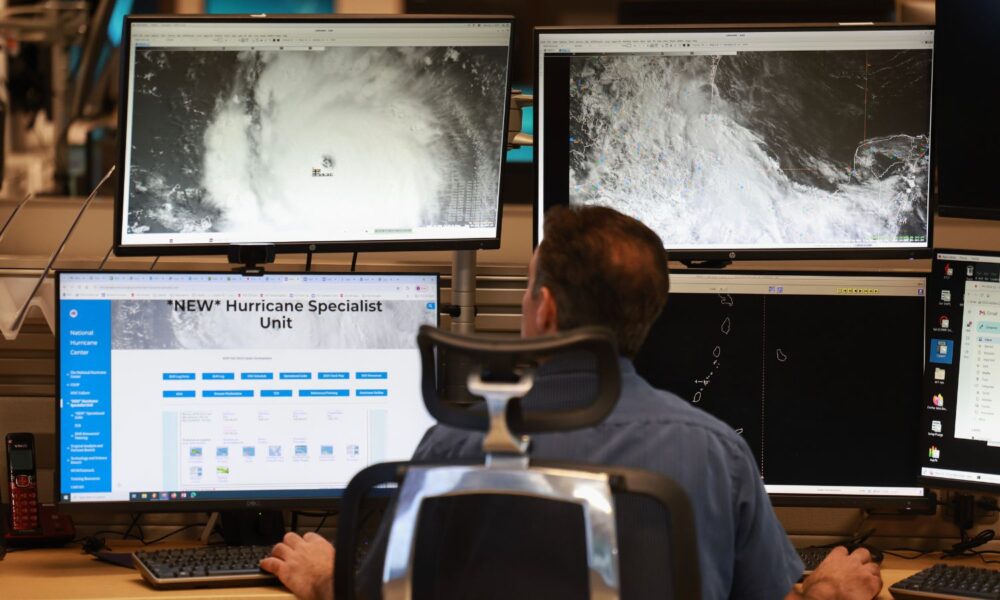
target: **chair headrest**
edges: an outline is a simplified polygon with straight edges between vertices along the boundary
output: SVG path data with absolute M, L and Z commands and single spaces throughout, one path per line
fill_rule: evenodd
M 489 418 L 485 407 L 466 408 L 443 402 L 438 394 L 434 352 L 439 348 L 454 356 L 463 356 L 483 380 L 499 382 L 518 382 L 526 372 L 531 372 L 544 362 L 563 356 L 586 354 L 594 358 L 596 382 L 594 397 L 590 403 L 581 403 L 574 408 L 562 410 L 511 410 L 507 412 L 508 427 L 514 432 L 525 433 L 564 431 L 596 425 L 612 411 L 620 393 L 621 379 L 615 335 L 604 327 L 583 327 L 555 335 L 523 339 L 498 338 L 460 335 L 429 326 L 422 326 L 417 339 L 421 354 L 423 398 L 429 413 L 441 423 L 464 429 L 485 431 L 489 429 Z

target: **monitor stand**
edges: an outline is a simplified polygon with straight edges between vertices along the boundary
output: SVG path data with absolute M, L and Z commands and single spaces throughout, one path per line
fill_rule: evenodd
M 285 528 L 283 515 L 281 511 L 275 510 L 263 511 L 250 509 L 220 511 L 221 528 L 224 541 L 227 546 L 264 545 L 272 545 L 281 541 L 285 534 Z

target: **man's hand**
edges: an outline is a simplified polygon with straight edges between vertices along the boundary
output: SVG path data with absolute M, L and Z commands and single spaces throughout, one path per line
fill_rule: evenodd
M 335 549 L 324 537 L 312 532 L 306 533 L 304 537 L 290 531 L 283 537 L 283 542 L 274 546 L 271 556 L 262 560 L 260 564 L 262 569 L 276 575 L 283 584 L 300 600 L 333 600 L 333 565 Z
M 802 582 L 802 597 L 812 600 L 871 600 L 880 592 L 883 585 L 878 564 L 874 562 L 868 550 L 860 547 L 849 554 L 845 547 L 841 546 L 833 549 L 812 574 Z

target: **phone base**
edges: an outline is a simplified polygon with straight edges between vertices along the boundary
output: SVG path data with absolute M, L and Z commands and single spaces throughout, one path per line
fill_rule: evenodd
M 37 532 L 25 533 L 6 532 L 4 536 L 4 541 L 7 547 L 52 547 L 61 546 L 72 541 L 76 534 L 74 525 L 70 516 L 57 513 L 55 506 L 50 504 L 40 504 L 39 509 L 39 520 L 40 528 Z M 5 509 L 4 514 L 8 514 Z

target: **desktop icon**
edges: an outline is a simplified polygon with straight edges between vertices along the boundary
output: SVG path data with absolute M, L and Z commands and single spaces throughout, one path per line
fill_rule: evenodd
M 953 360 L 954 340 L 932 339 L 930 350 L 930 362 L 940 364 L 952 364 Z
M 967 271 L 966 273 L 968 278 L 974 277 L 975 272 L 974 265 L 967 265 Z
M 939 327 L 943 329 L 948 329 L 950 326 L 950 320 L 948 316 L 942 315 L 939 319 Z
M 951 302 L 952 297 L 951 292 L 950 290 L 942 290 L 941 293 L 941 301 L 944 302 Z
M 934 378 L 936 382 L 943 382 L 946 377 L 946 369 L 938 367 L 934 369 Z
M 944 407 L 944 399 L 942 394 L 939 393 L 932 396 L 932 404 L 936 407 Z
M 360 446 L 351 444 L 353 445 L 347 445 L 346 453 L 348 460 L 357 460 L 360 455 Z
M 197 458 L 202 457 L 203 453 L 203 449 L 200 447 L 191 447 L 189 451 L 189 456 L 193 458 Z
M 242 455 L 247 458 L 253 458 L 255 455 L 255 446 L 244 446 L 242 449 Z
M 334 447 L 331 445 L 322 445 L 320 448 L 320 452 L 321 456 L 326 457 L 332 457 L 334 454 Z
M 944 269 L 944 274 L 946 277 L 950 277 L 954 274 L 954 270 L 950 263 L 946 263 Z
M 937 446 L 931 445 L 928 452 L 928 457 L 933 460 L 939 459 L 940 455 L 940 451 Z
M 939 420 L 931 420 L 931 431 L 934 433 L 942 433 L 942 422 Z
M 272 445 L 268 447 L 268 456 L 274 458 L 280 458 L 282 455 L 282 447 L 279 445 Z
M 308 454 L 308 450 L 306 445 L 296 445 L 294 448 L 294 453 L 296 457 L 306 457 Z

